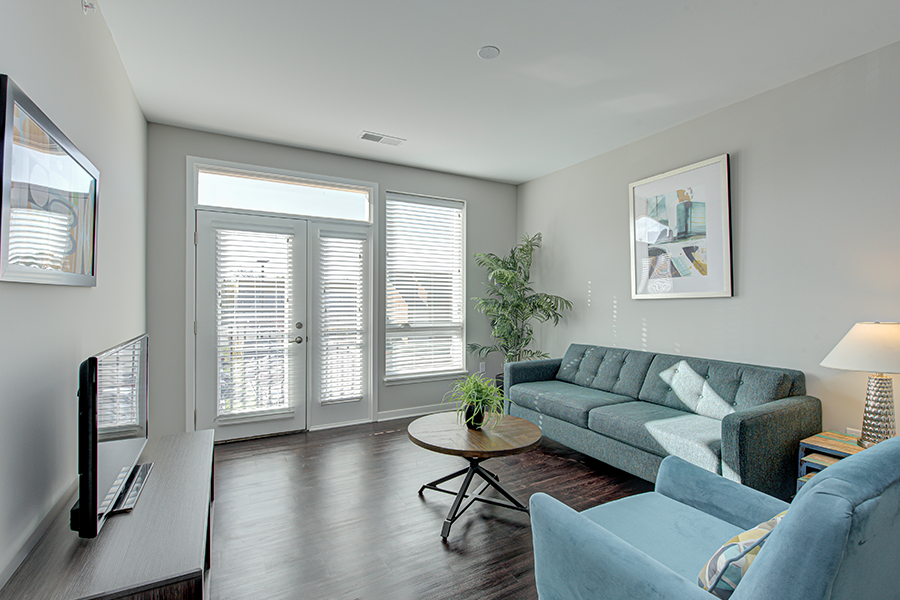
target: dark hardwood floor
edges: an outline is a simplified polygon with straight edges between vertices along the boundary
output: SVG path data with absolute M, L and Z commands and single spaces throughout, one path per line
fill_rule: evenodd
M 453 496 L 427 490 L 418 496 L 419 486 L 467 465 L 464 459 L 433 453 L 411 444 L 406 434 L 409 419 L 224 444 L 215 448 L 215 497 L 210 594 L 216 600 L 260 599 L 477 600 L 536 598 L 530 526 L 526 514 L 477 502 L 454 525 L 446 543 L 439 535 Z M 653 485 L 545 439 L 538 448 L 522 455 L 493 459 L 485 463 L 521 501 L 542 490 L 580 511 L 603 502 L 651 489 Z M 444 485 L 455 490 L 460 479 Z

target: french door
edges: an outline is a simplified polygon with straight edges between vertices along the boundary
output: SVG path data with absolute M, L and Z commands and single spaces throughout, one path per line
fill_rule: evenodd
M 371 397 L 370 282 L 371 269 L 369 236 L 370 227 L 324 223 L 311 223 L 310 228 L 310 303 L 311 337 L 308 351 L 312 353 L 308 407 L 308 424 L 310 429 L 372 421 L 374 417 Z
M 374 416 L 371 388 L 371 259 L 370 228 L 366 226 L 309 222 L 302 218 L 250 215 L 201 210 L 197 212 L 196 317 L 196 429 L 215 428 L 218 441 L 372 421 Z
M 307 309 L 307 221 L 303 219 L 197 211 L 196 322 L 196 429 L 215 429 L 217 441 L 258 436 L 306 429 L 307 359 L 308 336 Z

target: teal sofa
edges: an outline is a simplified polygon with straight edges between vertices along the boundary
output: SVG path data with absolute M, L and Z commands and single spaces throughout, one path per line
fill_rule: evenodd
M 824 469 L 801 488 L 790 505 L 670 456 L 662 461 L 654 491 L 606 503 L 579 513 L 545 494 L 534 494 L 530 501 L 536 584 L 540 600 L 656 600 L 708 600 L 716 598 L 697 584 L 699 573 L 712 555 L 736 533 L 752 528 L 786 509 L 784 517 L 773 529 L 731 594 L 730 600 L 866 600 L 900 598 L 900 438 L 892 438 Z
M 703 468 L 783 500 L 789 500 L 795 492 L 799 441 L 822 430 L 821 401 L 806 394 L 804 373 L 795 370 L 573 343 L 563 358 L 506 363 L 504 373 L 506 413 L 527 419 L 541 427 L 544 436 L 649 481 L 655 481 L 663 458 L 672 454 Z

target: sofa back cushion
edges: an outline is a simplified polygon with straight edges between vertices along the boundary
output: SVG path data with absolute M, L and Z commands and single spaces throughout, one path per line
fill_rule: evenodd
M 766 402 L 806 393 L 804 373 L 795 370 L 720 361 L 582 344 L 570 344 L 555 378 L 563 381 L 719 419 L 729 412 L 757 406 Z M 692 376 L 699 376 L 704 381 L 688 386 L 683 377 L 675 377 L 674 382 L 678 391 L 672 387 L 674 369 L 683 361 L 688 366 Z M 714 404 L 709 402 L 709 396 L 714 396 Z M 690 395 L 685 395 L 685 390 L 690 390 Z M 714 395 L 704 392 L 709 389 Z
M 697 408 L 690 403 L 683 401 L 667 381 L 671 379 L 671 374 L 682 361 L 688 365 L 695 375 L 701 377 L 720 399 L 737 410 L 753 407 L 774 400 L 805 393 L 804 375 L 798 371 L 671 355 L 657 354 L 653 360 L 638 396 L 641 400 L 692 412 Z M 708 415 L 722 419 L 722 415 Z
M 633 398 L 637 398 L 655 354 L 640 351 L 579 344 L 571 344 L 567 351 L 557 374 L 557 379 L 582 386 Z
M 681 360 L 671 367 L 663 371 L 659 375 L 669 386 L 679 401 L 685 405 L 693 413 L 722 421 L 723 417 L 735 411 L 733 404 L 720 397 L 710 384 L 708 377 L 701 376 L 692 369 L 686 360 Z

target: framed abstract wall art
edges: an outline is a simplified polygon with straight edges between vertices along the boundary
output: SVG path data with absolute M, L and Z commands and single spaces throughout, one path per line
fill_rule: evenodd
M 732 297 L 728 154 L 719 156 L 629 184 L 630 210 L 632 299 L 652 299 L 722 297 Z
M 0 215 L 0 281 L 86 286 L 95 286 L 97 204 L 98 196 L 99 171 L 8 76 L 0 75 L 0 162 L 2 166 L 2 200 Z

